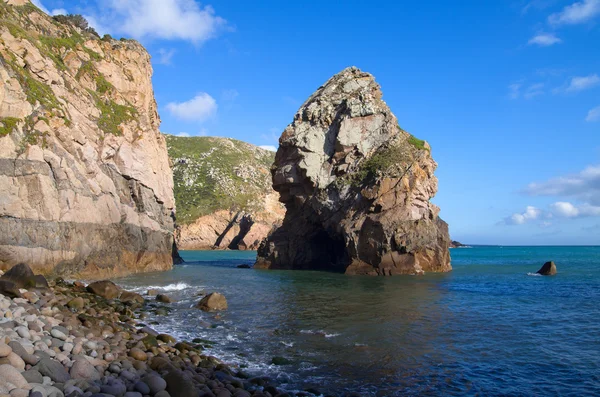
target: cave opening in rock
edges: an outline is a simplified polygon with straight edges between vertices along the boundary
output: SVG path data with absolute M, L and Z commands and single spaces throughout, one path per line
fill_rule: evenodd
M 313 251 L 311 269 L 316 270 L 338 272 L 344 272 L 348 264 L 348 257 L 345 244 L 341 236 L 337 238 L 333 237 L 325 230 L 321 229 L 315 234 L 314 234 L 309 243 Z

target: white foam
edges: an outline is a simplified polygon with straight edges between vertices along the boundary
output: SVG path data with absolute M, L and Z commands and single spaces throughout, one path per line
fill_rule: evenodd
M 537 273 L 527 273 L 528 276 L 542 276 L 541 274 Z
M 322 330 L 300 330 L 300 333 L 307 334 L 325 336 L 323 337 L 329 338 L 341 335 L 338 333 L 328 333 Z

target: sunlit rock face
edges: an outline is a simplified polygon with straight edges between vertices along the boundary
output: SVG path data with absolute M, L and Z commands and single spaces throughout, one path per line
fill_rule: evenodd
M 280 144 L 272 170 L 273 187 L 287 208 L 283 224 L 262 242 L 255 267 L 275 269 L 312 269 L 371 275 L 417 274 L 425 272 L 443 272 L 451 270 L 448 225 L 438 217 L 439 209 L 429 201 L 437 193 L 436 162 L 432 159 L 430 146 L 401 129 L 396 118 L 382 98 L 382 93 L 373 76 L 353 67 L 344 70 L 330 79 L 304 103 L 280 138 Z
M 158 132 L 159 121 L 151 81 L 152 69 L 149 55 L 139 43 L 131 40 L 114 40 L 107 36 L 101 39 L 79 21 L 49 17 L 26 0 L 0 0 L 0 268 L 7 268 L 19 262 L 27 262 L 35 272 L 75 273 L 89 277 L 103 277 L 137 272 L 169 269 L 172 265 L 174 212 L 173 183 L 164 137 Z

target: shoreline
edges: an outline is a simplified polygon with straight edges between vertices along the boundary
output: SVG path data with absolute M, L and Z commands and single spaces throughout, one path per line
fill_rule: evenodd
M 144 323 L 145 312 L 152 310 L 168 310 L 167 306 L 146 299 L 137 293 L 123 290 L 110 281 L 102 281 L 93 288 L 77 281 L 70 283 L 58 277 L 45 288 L 20 289 L 11 297 L 0 294 L 0 396 L 23 397 L 89 396 L 94 397 L 203 397 L 270 397 L 295 395 L 279 389 L 273 380 L 262 376 L 252 378 L 241 370 L 227 365 L 215 357 L 203 354 L 204 346 L 211 343 L 205 340 L 179 341 L 169 334 L 160 334 Z M 309 396 L 314 394 L 299 392 L 296 396 Z

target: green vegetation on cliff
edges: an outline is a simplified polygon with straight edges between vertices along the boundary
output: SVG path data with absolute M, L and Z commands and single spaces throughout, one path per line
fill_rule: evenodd
M 202 216 L 221 210 L 244 210 L 249 211 L 260 209 L 262 197 L 267 193 L 272 191 L 270 169 L 274 159 L 274 153 L 244 142 L 226 138 L 204 137 L 178 137 L 165 134 L 169 153 L 172 163 L 175 186 L 174 190 L 177 209 L 178 222 L 184 224 L 192 222 Z

